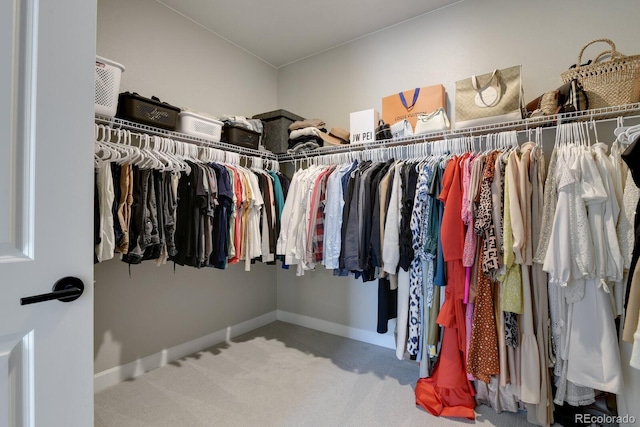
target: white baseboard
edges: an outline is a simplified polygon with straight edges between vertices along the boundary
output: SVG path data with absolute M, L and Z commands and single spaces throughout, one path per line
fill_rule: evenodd
M 213 333 L 173 347 L 124 365 L 117 366 L 94 375 L 94 392 L 98 392 L 128 379 L 134 378 L 147 372 L 166 365 L 171 362 L 225 341 L 276 321 L 278 317 L 277 310 L 226 328 Z
M 277 310 L 277 320 L 301 326 L 344 337 L 372 344 L 391 349 L 395 349 L 395 339 L 392 331 L 385 334 L 380 334 L 376 332 L 359 329 L 327 321 L 307 316 L 281 310 Z

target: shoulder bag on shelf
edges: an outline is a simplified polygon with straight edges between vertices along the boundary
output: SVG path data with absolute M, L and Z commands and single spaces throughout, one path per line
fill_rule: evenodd
M 393 138 L 395 139 L 413 136 L 413 131 L 412 127 L 410 123 L 406 118 L 402 120 L 397 122 L 390 126 L 390 128 Z
M 526 111 L 527 117 L 533 117 L 541 115 L 547 116 L 578 111 L 589 110 L 589 100 L 586 93 L 577 79 L 573 79 L 553 91 L 546 92 L 526 105 Z
M 384 120 L 379 120 L 378 125 L 376 128 L 375 140 L 385 140 L 392 139 L 393 137 L 392 132 L 391 134 L 390 126 L 383 121 Z
M 521 65 L 500 70 L 496 69 L 491 73 L 471 77 L 467 79 L 456 82 L 455 105 L 455 128 L 461 128 L 488 125 L 502 122 L 522 120 L 523 107 L 523 91 L 521 81 Z
M 450 129 L 450 123 L 444 108 L 440 108 L 429 114 L 418 114 L 414 134 L 417 135 L 433 132 L 444 131 Z

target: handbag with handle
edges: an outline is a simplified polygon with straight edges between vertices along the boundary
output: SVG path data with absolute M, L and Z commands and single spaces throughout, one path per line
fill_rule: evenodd
M 526 106 L 526 113 L 528 117 L 532 117 L 542 115 L 548 116 L 558 114 L 587 110 L 589 109 L 589 99 L 581 84 L 577 79 L 573 79 L 553 91 L 549 91 L 529 102 Z
M 407 137 L 413 136 L 413 129 L 408 119 L 404 119 L 397 122 L 390 126 L 390 129 L 394 139 L 402 138 Z
M 455 107 L 455 128 L 461 128 L 486 125 L 504 122 L 521 120 L 523 112 L 523 91 L 521 81 L 521 65 L 503 69 L 496 69 L 491 73 L 471 77 L 467 79 L 456 82 Z
M 440 108 L 429 114 L 418 114 L 415 128 L 414 135 L 418 135 L 433 132 L 448 130 L 450 129 L 450 122 L 444 109 L 445 108 Z
M 383 121 L 384 120 L 379 120 L 378 125 L 376 129 L 375 140 L 385 140 L 392 139 L 393 137 L 392 132 L 391 134 L 390 126 Z
M 589 99 L 589 108 L 599 108 L 634 103 L 640 101 L 640 55 L 627 56 L 617 51 L 614 42 L 609 39 L 597 39 L 586 44 L 580 51 L 576 65 L 561 73 L 562 82 L 566 83 L 576 79 L 581 84 Z M 592 61 L 585 65 L 581 65 L 583 55 L 588 46 L 600 42 L 609 44 L 610 50 L 601 53 Z M 608 60 L 599 60 L 604 56 L 609 56 Z

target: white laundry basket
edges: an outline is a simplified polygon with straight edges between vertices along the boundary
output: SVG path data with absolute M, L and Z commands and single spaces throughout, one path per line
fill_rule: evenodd
M 190 111 L 180 111 L 178 118 L 178 124 L 177 131 L 189 135 L 205 139 L 216 142 L 220 142 L 223 123 L 215 119 L 197 114 Z
M 125 68 L 123 65 L 102 57 L 96 56 L 95 75 L 95 114 L 105 116 L 112 118 L 116 115 L 118 100 L 118 96 L 120 88 L 121 75 Z

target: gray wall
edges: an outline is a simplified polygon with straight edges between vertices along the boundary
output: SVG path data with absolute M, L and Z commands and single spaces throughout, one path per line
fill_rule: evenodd
M 98 0 L 97 31 L 97 54 L 122 64 L 127 68 L 122 76 L 121 91 L 134 91 L 145 97 L 158 96 L 161 100 L 183 108 L 187 108 L 215 115 L 228 114 L 248 116 L 274 110 L 277 102 L 277 70 L 154 0 Z
M 533 99 L 545 92 L 561 85 L 560 73 L 575 62 L 582 46 L 593 39 L 608 38 L 614 41 L 619 51 L 628 55 L 640 53 L 637 42 L 640 28 L 635 22 L 640 6 L 638 0 L 619 0 L 608 2 L 597 0 L 543 0 L 535 1 L 513 0 L 466 0 L 282 68 L 278 69 L 278 106 L 305 117 L 320 117 L 330 126 L 349 127 L 349 113 L 371 108 L 381 111 L 381 97 L 420 86 L 443 83 L 451 104 L 455 97 L 455 81 L 521 63 L 526 101 Z M 587 56 L 593 57 L 606 49 L 607 44 L 599 44 L 587 50 Z
M 94 323 L 95 349 L 95 372 L 101 372 L 113 367 L 125 364 L 172 347 L 204 336 L 270 312 L 276 309 L 275 267 L 256 263 L 250 272 L 245 272 L 242 265 L 231 265 L 224 271 L 207 268 L 201 269 L 177 266 L 175 272 L 171 263 L 159 267 L 148 263 L 131 267 L 131 278 L 127 265 L 119 260 L 112 260 L 95 265 L 95 319 Z
M 257 264 L 248 273 L 238 266 L 231 266 L 225 271 L 177 267 L 174 273 L 172 264 L 158 267 L 152 264 L 132 266 L 130 279 L 127 265 L 117 260 L 98 264 L 95 269 L 95 372 L 100 372 L 212 333 L 272 311 L 276 309 L 276 267 Z M 127 68 L 122 76 L 121 91 L 135 91 L 146 97 L 153 95 L 177 106 L 217 115 L 225 113 L 248 116 L 276 109 L 277 73 L 275 69 L 153 0 L 99 0 L 97 22 L 97 54 L 123 64 Z
M 468 0 L 420 17 L 278 70 L 278 107 L 309 118 L 316 117 L 325 120 L 328 127 L 338 126 L 349 129 L 349 112 L 372 108 L 381 111 L 381 97 L 416 87 L 442 83 L 447 91 L 451 116 L 454 110 L 455 82 L 475 74 L 481 74 L 521 63 L 526 101 L 561 85 L 560 73 L 575 62 L 582 46 L 593 39 L 611 38 L 620 52 L 630 55 L 640 53 L 640 27 L 636 24 L 640 3 L 636 0 L 621 0 L 613 2 L 573 0 L 553 1 Z M 368 331 L 376 331 L 377 287 L 376 282 L 365 284 L 351 278 L 335 278 L 325 271 L 308 272 L 304 277 L 296 277 L 294 271 L 280 271 L 278 275 L 278 309 Z M 606 49 L 605 43 L 587 49 L 587 57 L 592 57 Z M 553 132 L 545 132 L 546 144 L 553 144 Z M 604 131 L 599 133 L 600 139 L 610 142 Z

